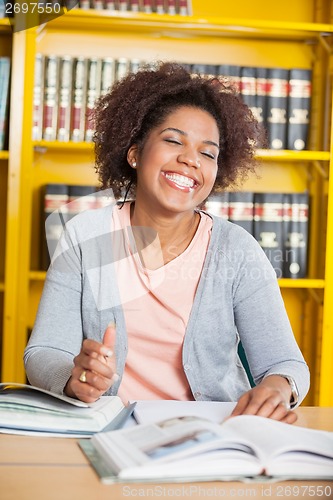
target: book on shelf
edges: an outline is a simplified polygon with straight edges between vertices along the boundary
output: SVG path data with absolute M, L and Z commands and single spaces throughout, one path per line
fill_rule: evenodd
M 106 10 L 120 12 L 143 12 L 149 14 L 154 13 L 158 14 L 181 15 L 192 15 L 192 7 L 191 0 L 79 0 L 79 8 L 84 9 Z
M 306 149 L 308 139 L 308 135 L 310 116 L 311 94 L 311 70 L 303 69 L 291 69 L 289 73 L 289 86 L 288 109 L 288 130 L 287 147 L 291 150 L 302 150 Z
M 288 118 L 287 114 L 288 110 L 288 97 L 289 75 L 289 70 L 281 68 L 269 68 L 267 72 L 267 127 L 269 144 L 269 148 L 277 150 L 287 148 L 287 130 Z
M 10 70 L 11 62 L 9 57 L 0 57 L 0 151 L 8 148 L 8 123 L 9 103 L 10 81 Z
M 309 194 L 306 192 L 302 193 L 290 193 L 284 195 L 283 211 L 284 239 L 284 263 L 283 276 L 287 278 L 302 278 L 306 277 L 307 271 L 308 228 L 309 226 Z
M 52 55 L 50 55 L 45 58 L 44 82 L 43 105 L 43 139 L 50 141 L 54 141 L 56 138 L 57 123 L 58 107 L 58 75 L 59 57 Z
M 51 183 L 44 186 L 42 190 L 42 217 L 43 221 L 42 225 L 43 229 L 42 234 L 41 263 L 41 270 L 47 270 L 56 249 L 58 242 L 68 219 L 68 213 L 67 206 L 69 199 L 68 187 L 67 184 L 59 183 Z
M 68 220 L 70 220 L 78 214 L 84 211 L 94 209 L 96 208 L 96 198 L 95 193 L 97 188 L 95 186 L 79 185 L 69 185 L 68 188 L 68 206 L 67 204 Z
M 228 220 L 229 216 L 229 192 L 213 192 L 205 201 L 202 208 L 213 215 L 220 217 L 224 219 Z
M 71 113 L 71 96 L 73 79 L 73 58 L 70 56 L 64 56 L 60 58 L 59 65 L 59 102 L 58 109 L 57 132 L 57 141 L 69 141 L 70 137 Z
M 253 108 L 253 112 L 256 118 L 261 125 L 267 128 L 267 72 L 268 72 L 267 68 L 261 67 L 256 67 L 256 98 L 255 107 Z
M 87 74 L 88 78 L 87 87 L 86 99 L 85 114 L 85 142 L 92 142 L 95 127 L 93 121 L 93 112 L 96 101 L 100 95 L 101 87 L 101 77 L 102 71 L 101 60 L 97 58 L 92 58 L 88 60 L 88 65 Z
M 252 479 L 257 480 L 278 479 L 329 480 L 333 479 L 333 433 L 299 427 L 262 417 L 250 415 L 242 415 L 227 419 L 221 425 L 192 416 L 168 419 L 154 424 L 143 424 L 133 427 L 94 435 L 90 440 L 79 440 L 80 446 L 104 483 L 157 481 L 162 482 L 181 482 Z
M 241 77 L 240 82 L 241 96 L 243 101 L 251 110 L 254 115 L 256 114 L 257 89 L 256 86 L 256 67 L 241 67 Z
M 247 230 L 249 233 L 253 235 L 254 213 L 254 192 L 229 192 L 229 221 L 233 222 Z
M 74 59 L 73 66 L 73 83 L 72 90 L 71 113 L 70 139 L 75 142 L 80 142 L 84 140 L 85 118 L 85 108 L 87 84 L 87 59 L 82 57 L 78 57 Z
M 281 193 L 255 193 L 254 200 L 254 225 L 253 234 L 266 254 L 275 271 L 278 278 L 283 276 L 284 247 L 283 234 L 283 207 L 284 195 Z
M 103 396 L 93 403 L 88 403 L 63 395 L 58 394 L 36 387 L 24 384 L 10 383 L 0 383 L 0 433 L 30 434 L 43 436 L 80 437 L 89 437 L 95 433 L 115 429 L 121 427 L 134 409 L 135 403 L 125 406 L 118 396 Z
M 223 64 L 218 67 L 218 68 L 217 72 L 219 76 L 222 76 L 228 78 L 240 93 L 241 89 L 241 66 L 235 65 Z
M 44 71 L 45 59 L 44 55 L 38 53 L 35 57 L 34 76 L 33 103 L 33 121 L 32 140 L 38 141 L 42 139 L 43 133 L 43 106 L 44 100 L 43 96 L 44 88 Z

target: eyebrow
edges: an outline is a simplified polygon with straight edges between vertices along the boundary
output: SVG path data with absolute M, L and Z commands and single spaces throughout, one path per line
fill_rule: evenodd
M 189 135 L 185 132 L 177 128 L 172 127 L 168 127 L 164 129 L 160 132 L 162 133 L 169 130 L 172 131 L 174 131 L 180 134 L 181 135 L 185 136 Z M 218 149 L 220 149 L 218 144 L 212 141 L 208 140 L 204 140 L 203 143 L 209 145 L 215 146 Z

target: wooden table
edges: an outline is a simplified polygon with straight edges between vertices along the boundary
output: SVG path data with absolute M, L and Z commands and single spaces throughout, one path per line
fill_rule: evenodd
M 162 484 L 103 485 L 98 478 L 78 446 L 75 439 L 33 437 L 9 435 L 0 435 L 0 500 L 115 500 L 129 498 L 187 498 L 191 499 L 222 498 L 281 499 L 285 498 L 294 499 L 322 499 L 333 498 L 333 481 L 301 481 L 269 483 L 214 482 L 208 483 Z M 333 431 L 333 408 L 302 407 L 296 410 L 299 416 L 297 425 L 324 430 Z

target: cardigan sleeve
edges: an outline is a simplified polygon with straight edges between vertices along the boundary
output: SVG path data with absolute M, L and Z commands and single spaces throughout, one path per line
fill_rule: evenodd
M 248 235 L 241 254 L 234 284 L 234 314 L 236 326 L 247 357 L 252 376 L 257 385 L 265 376 L 276 374 L 289 376 L 294 379 L 299 393 L 299 405 L 308 392 L 310 380 L 308 367 L 296 342 L 287 314 L 274 270 L 260 246 L 255 239 Z

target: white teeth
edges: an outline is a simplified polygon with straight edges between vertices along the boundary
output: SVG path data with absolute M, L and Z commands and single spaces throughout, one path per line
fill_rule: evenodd
M 165 176 L 170 180 L 176 183 L 180 186 L 182 187 L 186 187 L 193 188 L 195 183 L 194 180 L 191 179 L 187 177 L 177 174 L 172 174 L 166 173 Z

